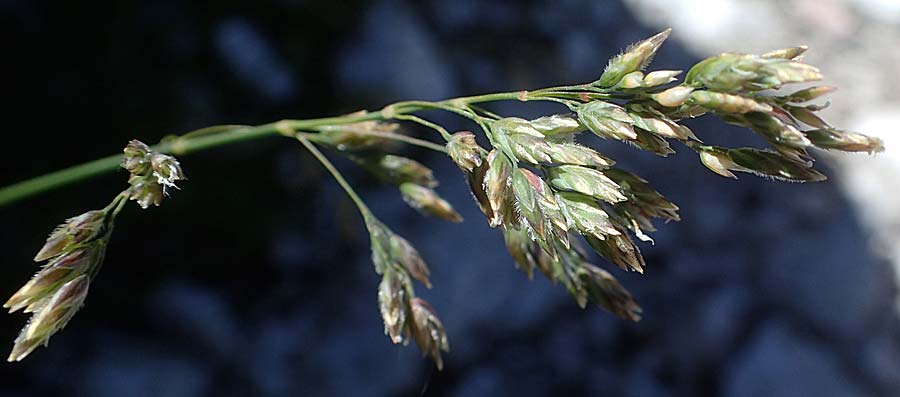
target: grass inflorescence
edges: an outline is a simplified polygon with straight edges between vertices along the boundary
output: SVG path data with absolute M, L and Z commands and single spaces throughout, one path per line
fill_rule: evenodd
M 373 112 L 362 111 L 342 116 L 304 120 L 286 120 L 259 126 L 217 126 L 166 139 L 154 147 L 132 140 L 121 157 L 106 158 L 0 189 L 0 205 L 116 168 L 117 162 L 130 173 L 129 186 L 106 207 L 71 218 L 50 234 L 34 261 L 47 261 L 40 271 L 6 302 L 4 307 L 33 314 L 15 342 L 9 361 L 20 361 L 65 326 L 85 300 L 89 287 L 103 261 L 115 218 L 130 199 L 144 209 L 161 203 L 184 177 L 179 161 L 168 154 L 184 154 L 220 145 L 276 134 L 295 139 L 321 162 L 358 206 L 370 235 L 373 270 L 382 277 L 376 294 L 386 333 L 393 343 L 415 342 L 439 369 L 443 367 L 442 352 L 449 351 L 448 338 L 436 310 L 414 292 L 416 285 L 432 288 L 429 266 L 410 241 L 392 231 L 370 209 L 319 148 L 324 148 L 347 158 L 398 190 L 398 196 L 420 213 L 455 223 L 463 219 L 437 191 L 438 182 L 429 168 L 418 161 L 395 153 L 400 145 L 414 145 L 447 155 L 460 169 L 488 225 L 501 230 L 513 262 L 531 278 L 536 271 L 566 288 L 581 308 L 593 304 L 627 320 L 639 321 L 642 309 L 612 274 L 591 262 L 587 246 L 607 262 L 623 270 L 642 273 L 653 268 L 642 257 L 639 242 L 653 243 L 654 220 L 679 221 L 678 206 L 656 191 L 648 181 L 619 167 L 610 157 L 577 141 L 580 134 L 589 133 L 665 157 L 674 152 L 673 144 L 695 152 L 704 166 L 723 177 L 736 178 L 735 171 L 786 181 L 801 182 L 825 180 L 826 176 L 814 169 L 810 149 L 873 153 L 883 150 L 880 139 L 835 128 L 815 113 L 824 107 L 808 103 L 834 91 L 832 86 L 812 86 L 785 94 L 776 91 L 787 85 L 822 80 L 820 70 L 801 61 L 806 46 L 786 48 L 759 55 L 724 53 L 700 61 L 684 74 L 677 70 L 647 70 L 652 59 L 671 31 L 667 30 L 631 46 L 611 59 L 597 80 L 590 83 L 456 98 L 443 101 L 403 101 Z M 768 148 L 732 148 L 709 145 L 679 121 L 711 113 L 728 123 L 748 128 L 768 142 Z M 477 104 L 503 100 L 557 102 L 565 111 L 530 120 L 488 112 Z M 482 148 L 471 131 L 452 132 L 413 113 L 435 109 L 447 111 L 471 120 L 491 145 Z M 404 135 L 400 123 L 415 123 L 437 132 L 444 142 L 438 143 Z

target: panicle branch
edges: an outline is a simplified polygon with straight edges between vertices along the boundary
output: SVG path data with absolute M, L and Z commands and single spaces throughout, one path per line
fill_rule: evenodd
M 733 179 L 738 171 L 791 182 L 821 181 L 827 177 L 815 169 L 810 149 L 876 153 L 884 149 L 880 139 L 835 128 L 815 113 L 824 107 L 807 103 L 836 90 L 829 86 L 810 86 L 785 95 L 772 91 L 790 84 L 815 82 L 824 78 L 818 69 L 801 61 L 806 46 L 791 47 L 760 54 L 721 53 L 696 63 L 678 84 L 679 70 L 646 70 L 671 30 L 667 30 L 632 45 L 610 60 L 596 81 L 584 84 L 455 98 L 443 101 L 409 101 L 394 103 L 377 112 L 363 111 L 331 118 L 282 121 L 255 127 L 225 126 L 200 130 L 151 146 L 132 140 L 125 149 L 121 166 L 130 172 L 129 186 L 107 207 L 73 217 L 55 229 L 34 258 L 47 264 L 5 303 L 4 307 L 34 314 L 17 339 L 8 360 L 19 361 L 65 326 L 84 301 L 90 284 L 104 258 L 115 217 L 129 199 L 144 208 L 159 204 L 184 176 L 179 161 L 163 152 L 185 152 L 275 134 L 296 139 L 327 169 L 359 208 L 370 236 L 372 262 L 381 280 L 376 291 L 385 333 L 393 343 L 415 342 L 440 370 L 449 345 L 442 322 L 431 305 L 415 295 L 414 281 L 431 289 L 430 268 L 414 246 L 382 223 L 318 147 L 328 148 L 397 188 L 403 200 L 420 213 L 456 223 L 463 219 L 436 191 L 438 183 L 430 167 L 401 153 L 402 143 L 446 154 L 460 169 L 489 226 L 501 229 L 513 262 L 531 278 L 535 270 L 565 287 L 581 308 L 591 303 L 629 320 L 638 321 L 642 311 L 630 293 L 607 271 L 591 263 L 585 245 L 618 269 L 642 273 L 649 270 L 636 241 L 653 243 L 654 220 L 679 221 L 678 208 L 642 178 L 619 167 L 613 159 L 577 141 L 584 131 L 666 157 L 680 145 L 697 153 L 702 164 L 719 175 Z M 733 148 L 708 145 L 680 121 L 708 113 L 753 132 L 768 142 L 768 148 Z M 107 159 L 0 190 L 0 204 L 90 174 L 107 165 Z M 477 105 L 500 100 L 549 101 L 565 105 L 567 111 L 532 119 L 497 114 Z M 489 145 L 484 148 L 473 131 L 448 132 L 445 127 L 412 114 L 429 108 L 447 111 L 473 121 Z M 438 143 L 406 135 L 398 122 L 411 122 L 438 133 L 443 142 Z
M 115 219 L 128 200 L 134 200 L 145 210 L 150 204 L 159 205 L 169 188 L 176 188 L 174 182 L 185 179 L 179 163 L 174 157 L 155 152 L 142 142 L 133 139 L 124 150 L 124 159 L 121 166 L 131 173 L 128 180 L 131 186 L 115 197 L 109 205 L 100 210 L 93 210 L 71 218 L 53 230 L 35 257 L 34 262 L 46 262 L 39 271 L 3 305 L 11 312 L 22 310 L 33 315 L 16 339 L 7 361 L 21 361 L 40 345 L 47 345 L 51 336 L 63 328 L 81 307 L 87 295 L 90 284 L 103 263 L 107 245 L 111 236 Z

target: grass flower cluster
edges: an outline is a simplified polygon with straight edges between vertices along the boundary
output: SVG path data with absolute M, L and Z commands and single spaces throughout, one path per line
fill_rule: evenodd
M 286 120 L 259 126 L 216 126 L 169 138 L 154 147 L 132 140 L 121 155 L 107 157 L 0 189 L 0 206 L 120 167 L 130 171 L 129 186 L 106 207 L 74 217 L 55 229 L 34 259 L 47 264 L 6 302 L 4 307 L 33 314 L 15 342 L 9 361 L 20 361 L 64 326 L 81 306 L 102 263 L 115 218 L 130 199 L 144 209 L 159 205 L 185 175 L 174 156 L 276 134 L 295 140 L 311 153 L 332 175 L 358 207 L 370 235 L 372 262 L 381 279 L 376 294 L 386 333 L 394 344 L 412 341 L 442 369 L 442 353 L 449 351 L 448 338 L 435 308 L 416 295 L 415 286 L 432 287 L 429 266 L 410 241 L 392 231 L 370 209 L 319 148 L 341 155 L 397 188 L 405 203 L 422 214 L 453 222 L 463 219 L 434 189 L 438 184 L 431 170 L 418 161 L 396 154 L 398 145 L 412 145 L 444 153 L 459 167 L 488 224 L 501 230 L 513 261 L 530 279 L 536 271 L 566 288 L 579 306 L 595 305 L 626 319 L 639 321 L 642 309 L 611 273 L 590 262 L 589 248 L 611 264 L 626 271 L 644 272 L 647 268 L 637 241 L 650 242 L 655 220 L 679 221 L 678 207 L 639 176 L 618 167 L 614 160 L 578 141 L 579 134 L 588 133 L 664 156 L 674 153 L 673 143 L 695 152 L 703 165 L 723 177 L 736 178 L 735 172 L 745 172 L 780 180 L 798 182 L 825 180 L 825 176 L 814 169 L 810 148 L 871 153 L 883 150 L 879 139 L 834 128 L 815 113 L 823 107 L 808 103 L 835 90 L 828 86 L 812 86 L 784 94 L 780 89 L 789 84 L 815 82 L 822 78 L 818 69 L 801 61 L 805 46 L 782 49 L 759 55 L 723 53 L 698 62 L 678 82 L 679 70 L 647 70 L 652 58 L 671 31 L 667 30 L 631 46 L 611 60 L 597 80 L 590 83 L 456 98 L 442 101 L 402 101 L 373 112 L 363 111 L 342 116 L 303 120 Z M 768 148 L 729 148 L 706 144 L 680 120 L 709 114 L 750 130 L 768 142 Z M 504 101 L 548 101 L 558 103 L 564 111 L 531 120 L 495 114 L 479 106 L 485 102 Z M 414 113 L 437 108 L 470 119 L 480 132 L 451 131 Z M 400 122 L 416 123 L 438 132 L 442 144 L 402 134 Z M 478 144 L 479 134 L 490 146 Z

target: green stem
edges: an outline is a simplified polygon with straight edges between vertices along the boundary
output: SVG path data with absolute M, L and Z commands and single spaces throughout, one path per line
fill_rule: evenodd
M 159 152 L 176 155 L 183 155 L 234 143 L 277 135 L 286 128 L 293 130 L 308 130 L 327 125 L 337 125 L 357 123 L 364 121 L 389 119 L 397 115 L 407 114 L 429 109 L 439 109 L 456 113 L 476 121 L 483 129 L 487 127 L 482 117 L 466 107 L 470 104 L 507 100 L 553 100 L 548 93 L 559 92 L 561 87 L 552 87 L 535 91 L 531 93 L 524 91 L 497 93 L 463 97 L 436 102 L 418 101 L 399 102 L 382 110 L 370 113 L 302 120 L 287 120 L 256 126 L 237 126 L 233 128 L 226 126 L 204 129 L 182 136 L 167 138 L 152 148 Z M 54 189 L 114 171 L 119 168 L 122 158 L 121 154 L 102 158 L 13 184 L 0 189 L 0 208 L 29 197 Z M 603 94 L 592 93 L 592 98 Z M 571 92 L 565 95 L 578 95 Z
M 469 104 L 469 108 L 476 112 L 476 113 L 480 113 L 490 118 L 495 119 L 500 119 L 503 117 L 486 109 L 482 107 L 474 105 L 475 104 Z
M 111 215 L 110 220 L 114 220 L 115 217 L 121 209 L 123 205 L 122 203 L 128 201 L 129 193 L 131 189 L 130 188 L 121 192 L 105 207 L 101 210 Z
M 105 231 L 101 238 L 92 241 L 91 244 L 98 244 L 105 245 L 108 243 L 113 231 L 116 217 L 119 213 L 129 201 L 129 193 L 130 189 L 126 189 L 120 193 L 103 209 L 107 214 L 105 221 Z M 93 281 L 103 264 L 106 253 L 106 248 L 100 248 L 100 258 L 94 261 L 86 272 L 89 280 Z
M 11 185 L 0 189 L 0 206 L 7 205 L 20 200 L 66 185 L 110 172 L 116 169 L 122 161 L 122 155 L 113 155 L 67 168 Z
M 446 147 L 435 143 L 401 134 L 383 131 L 369 131 L 364 134 L 406 143 L 412 145 L 443 153 L 447 153 Z M 300 132 L 304 137 L 314 142 L 321 143 L 323 139 L 319 135 L 318 133 L 308 133 Z
M 368 224 L 369 220 L 373 218 L 372 213 L 364 202 L 342 175 L 336 168 L 314 144 L 303 134 L 296 134 L 296 137 L 300 142 L 323 166 L 335 179 L 353 201 Z
M 443 137 L 445 141 L 450 141 L 452 138 L 451 134 L 443 127 L 437 124 L 424 119 L 414 115 L 400 114 L 402 115 L 396 115 L 394 119 L 414 122 L 421 125 L 432 129 L 436 131 Z

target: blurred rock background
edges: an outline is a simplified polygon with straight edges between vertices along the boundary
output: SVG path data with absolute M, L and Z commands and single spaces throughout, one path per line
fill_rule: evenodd
M 644 320 L 632 325 L 599 310 L 580 310 L 561 288 L 515 271 L 497 232 L 487 227 L 452 163 L 424 152 L 407 151 L 432 166 L 443 183 L 439 190 L 468 220 L 450 226 L 408 210 L 394 189 L 383 187 L 345 161 L 336 160 L 381 218 L 419 247 L 432 266 L 435 289 L 422 293 L 442 315 L 453 347 L 440 374 L 411 347 L 394 346 L 384 337 L 375 299 L 377 280 L 368 257 L 368 239 L 353 207 L 315 161 L 290 142 L 274 138 L 193 155 L 181 160 L 190 179 L 164 206 L 146 211 L 130 208 L 121 217 L 103 269 L 82 312 L 50 344 L 19 364 L 0 364 L 0 396 L 195 396 L 394 395 L 463 396 L 505 395 L 702 396 L 892 396 L 900 393 L 900 318 L 896 309 L 897 283 L 890 256 L 897 209 L 891 138 L 897 115 L 894 63 L 900 38 L 891 2 L 833 1 L 713 2 L 432 0 L 219 2 L 72 2 L 0 1 L 0 73 L 9 105 L 3 108 L 6 141 L 0 161 L 0 183 L 4 184 L 117 151 L 132 137 L 150 141 L 213 123 L 254 123 L 348 112 L 410 98 L 434 99 L 483 92 L 514 90 L 595 79 L 608 59 L 626 45 L 671 24 L 677 30 L 655 59 L 655 68 L 684 69 L 703 57 L 722 50 L 757 51 L 805 42 L 814 48 L 808 57 L 838 86 L 831 117 L 838 125 L 887 138 L 888 156 L 824 160 L 831 181 L 818 184 L 784 184 L 743 176 L 735 182 L 711 174 L 686 151 L 663 159 L 610 142 L 592 142 L 682 206 L 683 222 L 660 226 L 655 245 L 643 247 L 650 267 L 644 276 L 613 271 L 644 305 Z M 30 259 L 52 227 L 66 217 L 104 205 L 125 183 L 121 172 L 0 209 L 0 246 L 5 270 L 0 275 L 0 290 L 9 295 L 36 270 Z M 757 144 L 749 133 L 706 117 L 688 122 L 706 141 L 734 146 Z M 562 110 L 550 105 L 508 103 L 492 109 L 526 117 Z M 12 341 L 26 318 L 20 314 L 0 316 L 0 340 Z M 474 127 L 452 116 L 432 115 L 453 129 Z
M 900 61 L 900 2 L 889 0 L 794 0 L 748 1 L 725 0 L 713 3 L 691 0 L 626 0 L 627 4 L 639 20 L 654 26 L 673 27 L 682 32 L 676 39 L 692 51 L 705 54 L 732 51 L 759 52 L 772 47 L 773 43 L 807 44 L 812 48 L 805 56 L 807 62 L 819 66 L 827 75 L 828 83 L 839 87 L 840 95 L 823 114 L 831 121 L 848 129 L 880 137 L 888 148 L 900 144 L 900 139 L 895 131 L 900 122 L 900 79 L 895 67 Z M 890 260 L 896 268 L 900 268 L 900 201 L 896 200 L 896 181 L 900 180 L 900 153 L 890 150 L 875 158 L 829 153 L 822 156 L 834 165 L 839 177 L 837 181 L 854 204 L 854 210 L 862 219 L 864 228 L 871 233 L 875 253 Z

